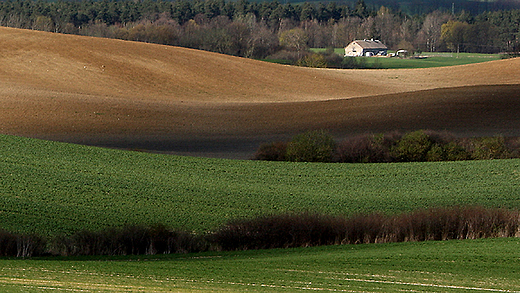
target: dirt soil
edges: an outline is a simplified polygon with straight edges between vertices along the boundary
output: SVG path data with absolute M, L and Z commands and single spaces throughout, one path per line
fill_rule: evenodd
M 425 129 L 448 130 L 460 136 L 497 135 L 520 136 L 520 58 L 460 66 L 424 69 L 382 70 L 341 70 L 292 67 L 178 47 L 5 28 L 0 28 L 0 133 L 93 145 L 200 156 L 246 159 L 252 155 L 260 143 L 288 139 L 295 134 L 310 129 L 328 129 L 338 139 L 366 132 Z

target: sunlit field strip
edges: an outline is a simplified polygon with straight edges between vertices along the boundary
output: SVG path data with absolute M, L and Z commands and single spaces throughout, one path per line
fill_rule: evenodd
M 122 257 L 72 258 L 17 260 L 0 259 L 0 288 L 33 292 L 43 289 L 101 291 L 132 291 L 161 292 L 170 290 L 180 292 L 214 291 L 293 292 L 304 291 L 371 292 L 398 292 L 407 291 L 432 292 L 520 292 L 519 260 L 516 256 L 520 242 L 518 238 L 497 239 L 411 243 L 332 246 L 313 248 L 264 250 L 240 252 L 218 252 L 195 254 Z

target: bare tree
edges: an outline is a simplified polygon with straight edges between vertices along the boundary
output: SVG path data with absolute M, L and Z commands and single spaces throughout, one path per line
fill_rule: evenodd
M 426 16 L 421 29 L 418 34 L 417 41 L 426 51 L 432 52 L 436 51 L 438 47 L 441 40 L 441 28 L 443 24 L 448 22 L 452 18 L 451 14 L 444 13 L 440 11 L 434 11 Z
M 33 30 L 37 30 L 49 32 L 54 31 L 54 24 L 53 20 L 49 17 L 43 16 L 39 16 L 33 21 L 32 28 Z
M 396 47 L 400 40 L 401 39 L 399 30 L 397 28 L 401 27 L 401 22 L 399 18 L 395 16 L 389 8 L 382 6 L 374 19 L 374 29 L 375 35 L 371 36 L 381 40 L 389 47 L 392 48 Z
M 281 32 L 279 38 L 280 45 L 289 48 L 295 49 L 298 54 L 298 59 L 301 58 L 301 54 L 307 47 L 308 36 L 304 30 L 300 28 L 295 28 L 290 30 Z
M 343 18 L 333 26 L 335 27 L 333 37 L 335 38 L 334 42 L 340 47 L 345 47 L 354 40 L 359 37 L 358 31 L 362 23 L 362 19 L 358 17 L 346 17 L 348 18 Z M 365 37 L 367 36 L 362 36 Z
M 256 58 L 264 58 L 269 55 L 273 53 L 278 49 L 279 45 L 279 41 L 272 29 L 271 29 L 264 23 L 255 23 L 254 29 L 252 30 L 248 56 Z

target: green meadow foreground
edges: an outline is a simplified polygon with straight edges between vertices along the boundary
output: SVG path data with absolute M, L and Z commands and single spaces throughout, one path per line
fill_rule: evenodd
M 152 224 L 161 223 L 173 228 L 200 232 L 214 229 L 231 219 L 265 214 L 308 211 L 334 215 L 351 215 L 357 213 L 381 212 L 393 214 L 424 208 L 460 205 L 479 205 L 491 207 L 520 208 L 520 160 L 502 160 L 426 163 L 374 164 L 339 164 L 242 161 L 172 156 L 106 149 L 8 136 L 0 136 L 0 222 L 5 230 L 21 232 L 34 232 L 44 235 L 69 234 L 82 229 L 95 230 L 128 224 Z
M 0 226 L 11 231 L 34 232 L 49 236 L 86 229 L 94 230 L 127 224 L 163 223 L 171 227 L 202 232 L 214 229 L 233 218 L 291 211 L 308 211 L 346 215 L 364 212 L 398 213 L 427 207 L 475 204 L 492 207 L 520 208 L 520 160 L 469 161 L 463 162 L 382 164 L 322 164 L 224 160 L 163 155 L 106 149 L 2 135 L 0 139 Z M 519 238 L 389 244 L 349 245 L 310 248 L 147 256 L 8 259 L 0 259 L 0 292 L 39 292 L 46 290 L 101 292 L 105 291 L 178 292 L 217 291 L 269 291 L 274 292 L 307 290 L 353 292 L 511 292 L 520 291 L 520 280 L 518 251 L 520 242 Z
M 327 291 L 350 292 L 520 292 L 520 261 L 518 257 L 519 238 L 499 239 L 356 245 L 346 245 L 311 248 L 264 250 L 240 252 L 218 252 L 195 254 L 118 257 L 47 259 L 43 258 L 24 260 L 0 259 L 0 291 L 5 292 L 79 291 L 86 292 L 161 292 L 165 291 L 182 292 L 242 292 L 247 291 L 264 292 Z

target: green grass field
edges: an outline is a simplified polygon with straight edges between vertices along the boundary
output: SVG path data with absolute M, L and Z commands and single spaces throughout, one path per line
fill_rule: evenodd
M 78 291 L 95 292 L 162 292 L 166 291 L 181 292 L 243 292 L 247 291 L 258 292 L 336 291 L 347 292 L 518 292 L 520 288 L 520 260 L 517 256 L 520 240 L 516 238 L 478 240 L 334 246 L 310 248 L 265 250 L 238 252 L 215 252 L 198 254 L 115 257 L 50 259 L 38 258 L 26 260 L 0 259 L 0 292 Z
M 310 211 L 338 215 L 375 212 L 396 213 L 431 207 L 461 205 L 480 205 L 492 207 L 520 208 L 520 160 L 502 160 L 426 163 L 372 164 L 338 164 L 243 161 L 185 157 L 115 150 L 44 141 L 3 135 L 0 140 L 0 227 L 11 231 L 36 232 L 45 235 L 69 233 L 83 229 L 94 230 L 127 224 L 147 224 L 162 223 L 168 226 L 193 231 L 205 231 L 214 229 L 230 219 L 273 213 Z
M 470 64 L 474 63 L 478 63 L 495 60 L 499 60 L 501 58 L 500 54 L 488 54 L 466 53 L 432 53 L 426 52 L 420 55 L 427 58 L 421 59 L 389 58 L 385 57 L 356 57 L 357 60 L 362 60 L 367 67 L 372 68 L 390 69 L 411 68 L 425 68 L 449 66 Z M 342 56 L 344 55 L 344 48 L 337 48 L 334 52 Z M 315 52 L 325 51 L 325 49 L 311 49 Z
M 338 164 L 238 161 L 172 156 L 106 149 L 0 135 L 0 228 L 51 235 L 86 229 L 98 229 L 130 223 L 163 223 L 172 227 L 200 231 L 212 229 L 232 218 L 290 211 L 315 211 L 333 214 L 350 214 L 375 211 L 394 213 L 435 206 L 479 204 L 484 206 L 520 208 L 520 160 L 470 161 L 464 162 L 379 164 Z M 0 258 L 0 292 L 39 292 L 49 290 L 99 292 L 142 292 L 259 291 L 264 292 L 329 291 L 352 292 L 520 292 L 519 252 L 520 242 L 519 238 L 461 241 L 356 245 L 235 252 L 212 252 L 193 254 L 118 257 L 88 257 L 13 259 Z

